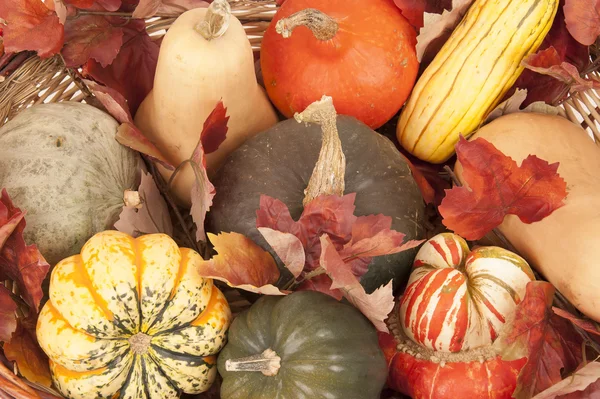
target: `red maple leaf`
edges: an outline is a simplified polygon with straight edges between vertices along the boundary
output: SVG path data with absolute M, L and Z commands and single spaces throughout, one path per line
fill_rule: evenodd
M 65 45 L 61 51 L 67 67 L 77 67 L 83 65 L 91 58 L 97 61 L 102 67 L 106 67 L 112 63 L 117 56 L 123 43 L 123 28 L 112 25 L 107 18 L 97 15 L 84 15 L 74 19 L 66 21 L 65 28 Z
M 394 2 L 401 11 L 404 17 L 417 29 L 423 27 L 424 12 L 442 14 L 444 10 L 450 10 L 452 7 L 452 0 L 394 0 Z
M 221 143 L 225 141 L 228 129 L 227 124 L 229 120 L 229 116 L 226 116 L 226 109 L 223 105 L 222 101 L 219 102 L 215 108 L 207 118 L 204 123 L 201 135 L 202 146 L 204 150 L 204 154 L 209 154 L 217 150 L 221 144 Z
M 549 32 L 544 39 L 538 51 L 538 57 L 551 57 L 547 59 L 541 58 L 538 59 L 538 66 L 548 66 L 557 65 L 563 62 L 567 62 L 575 66 L 578 71 L 582 71 L 590 64 L 589 48 L 576 41 L 568 31 L 563 10 L 564 0 L 561 0 L 554 22 Z M 516 88 L 527 89 L 527 97 L 523 104 L 524 108 L 525 107 L 536 101 L 543 101 L 549 104 L 556 104 L 568 96 L 568 87 L 562 82 L 547 75 L 542 75 L 526 68 L 521 74 L 511 89 L 503 99 L 509 98 L 514 92 Z M 552 46 L 556 51 L 556 53 L 544 53 L 542 52 Z
M 580 328 L 596 336 L 600 336 L 600 324 L 594 321 L 587 319 L 580 318 L 564 310 L 553 306 L 554 313 L 558 316 L 568 320 L 575 325 Z
M 551 284 L 543 281 L 533 281 L 528 283 L 525 297 L 515 310 L 514 319 L 506 324 L 494 346 L 504 360 L 514 360 L 527 357 L 527 362 L 518 376 L 517 387 L 513 396 L 518 399 L 523 398 L 530 398 L 537 393 L 541 392 L 562 380 L 561 371 L 567 374 L 573 372 L 582 361 L 581 338 L 574 330 L 572 326 L 567 320 L 560 318 L 553 314 L 551 307 L 555 290 Z
M 26 245 L 22 234 L 25 227 L 25 219 L 21 218 L 16 226 L 12 229 L 12 233 L 4 240 L 4 244 L 0 248 L 0 280 L 11 280 L 16 282 L 22 296 L 25 301 L 33 310 L 37 312 L 43 295 L 42 288 L 42 282 L 50 268 L 50 266 L 45 260 L 35 245 Z M 3 189 L 0 198 L 0 225 L 11 224 L 11 220 L 14 221 L 18 214 L 22 214 L 21 210 L 14 206 L 8 195 L 6 189 Z
M 52 382 L 47 355 L 42 350 L 37 342 L 35 326 L 36 326 L 37 314 L 27 319 L 19 319 L 18 327 L 10 342 L 5 342 L 3 348 L 4 354 L 9 361 L 13 361 L 17 364 L 20 374 L 30 381 L 51 388 Z
M 123 26 L 123 46 L 112 63 L 105 68 L 92 58 L 83 66 L 83 74 L 91 77 L 97 81 L 117 91 L 127 99 L 130 111 L 134 115 L 140 104 L 152 88 L 158 59 L 159 47 L 150 37 L 146 31 L 144 20 L 131 20 Z
M 600 0 L 565 0 L 564 13 L 567 28 L 573 37 L 579 42 L 584 45 L 590 45 L 594 43 L 600 34 Z
M 9 342 L 17 327 L 17 321 L 16 317 L 17 305 L 12 298 L 10 291 L 1 284 L 0 285 L 0 342 Z
M 3 34 L 4 47 L 6 52 L 18 52 L 26 50 L 36 51 L 40 57 L 45 58 L 53 55 L 59 52 L 63 45 L 64 39 L 64 28 L 55 12 L 51 10 L 40 0 L 11 0 L 9 1 L 0 1 L 0 19 L 4 19 L 6 23 Z
M 456 147 L 457 156 L 463 170 L 462 179 L 469 187 L 455 187 L 446 191 L 446 195 L 439 208 L 445 226 L 469 240 L 477 240 L 502 223 L 507 214 L 517 215 L 523 223 L 531 223 L 541 220 L 563 205 L 566 194 L 566 183 L 557 173 L 559 163 L 549 164 L 533 155 L 525 159 L 519 168 L 516 162 L 498 150 L 489 142 L 481 138 L 469 141 L 461 137 Z
M 572 91 L 585 91 L 589 89 L 595 89 L 600 88 L 600 81 L 581 77 L 577 67 L 567 62 L 561 62 L 561 58 L 555 48 L 551 46 L 544 50 L 526 57 L 522 62 L 525 67 L 537 73 L 550 76 L 562 83 L 562 86 L 568 88 Z

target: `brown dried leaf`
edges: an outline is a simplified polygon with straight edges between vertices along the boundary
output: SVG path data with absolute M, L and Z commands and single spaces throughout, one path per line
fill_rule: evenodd
M 600 378 L 600 362 L 592 362 L 577 370 L 575 373 L 549 388 L 536 395 L 533 399 L 552 399 L 560 397 L 564 398 L 565 395 L 572 399 L 578 398 L 582 399 L 596 397 L 600 392 L 600 387 L 597 383 Z M 567 395 L 574 393 L 576 395 Z
M 39 346 L 35 337 L 35 329 L 31 331 L 23 327 L 20 323 L 16 332 L 13 336 L 10 342 L 5 342 L 3 347 L 6 358 L 10 361 L 16 362 L 20 373 L 29 381 L 48 387 L 52 386 L 52 381 L 49 366 L 48 359 Z
M 279 231 L 265 227 L 259 227 L 258 229 L 267 242 L 273 249 L 277 255 L 296 279 L 301 274 L 305 263 L 305 257 L 304 248 L 301 241 L 294 234 Z
M 17 306 L 11 296 L 10 291 L 1 284 L 0 285 L 0 342 L 7 342 L 11 340 L 12 334 L 16 331 L 17 325 L 16 314 Z

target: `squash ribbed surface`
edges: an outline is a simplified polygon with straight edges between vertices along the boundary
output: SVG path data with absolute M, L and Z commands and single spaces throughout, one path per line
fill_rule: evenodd
M 117 231 L 105 231 L 94 236 L 82 248 L 81 254 L 70 257 L 58 263 L 52 273 L 50 285 L 50 299 L 44 306 L 39 316 L 37 335 L 40 345 L 50 359 L 54 382 L 61 392 L 69 398 L 111 398 L 118 393 L 120 398 L 142 399 L 177 398 L 181 392 L 198 393 L 209 388 L 216 376 L 215 355 L 224 344 L 231 317 L 229 306 L 224 296 L 210 279 L 203 278 L 197 272 L 199 264 L 204 260 L 192 249 L 179 248 L 172 239 L 163 234 L 151 234 L 135 238 Z
M 477 129 L 487 115 L 500 101 L 524 69 L 520 61 L 537 50 L 552 25 L 558 6 L 559 0 L 476 0 L 459 25 L 417 82 L 409 100 L 401 114 L 397 130 L 398 140 L 405 149 L 422 160 L 434 163 L 442 163 L 452 156 L 460 135 L 467 137 Z

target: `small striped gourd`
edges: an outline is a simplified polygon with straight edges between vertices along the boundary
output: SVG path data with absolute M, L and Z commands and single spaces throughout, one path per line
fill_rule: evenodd
M 442 163 L 454 154 L 454 147 L 461 135 L 468 137 L 477 129 L 491 110 L 499 103 L 524 69 L 521 62 L 525 57 L 535 52 L 543 41 L 553 22 L 560 0 L 476 0 L 471 6 L 464 18 L 418 80 L 408 101 L 400 116 L 397 128 L 397 139 L 406 150 L 420 159 L 433 163 Z
M 93 236 L 83 247 L 80 254 L 67 258 L 57 264 L 51 275 L 49 298 L 38 318 L 37 337 L 41 347 L 49 358 L 54 383 L 64 396 L 74 399 L 85 398 L 156 399 L 177 398 L 182 392 L 199 393 L 208 389 L 216 377 L 216 355 L 223 345 L 231 319 L 230 308 L 224 296 L 210 279 L 205 279 L 198 274 L 198 266 L 203 260 L 198 253 L 190 249 L 178 247 L 171 238 L 163 234 L 150 234 L 135 238 L 117 231 L 104 231 Z
M 510 399 L 515 390 L 519 373 L 528 359 L 503 360 L 492 346 L 504 325 L 525 295 L 527 284 L 534 279 L 533 272 L 527 263 L 516 254 L 498 247 L 479 247 L 470 252 L 466 242 L 460 237 L 451 233 L 442 233 L 427 241 L 418 252 L 408 285 L 397 307 L 387 321 L 392 334 L 380 333 L 380 343 L 389 365 L 389 386 L 415 399 L 433 398 L 440 399 L 469 398 Z

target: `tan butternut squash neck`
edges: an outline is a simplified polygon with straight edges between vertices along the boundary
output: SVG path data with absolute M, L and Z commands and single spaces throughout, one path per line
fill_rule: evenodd
M 221 36 L 228 30 L 231 13 L 231 9 L 228 0 L 214 0 L 207 9 L 204 20 L 200 22 L 195 26 L 195 30 L 203 36 L 208 41 L 212 40 Z
M 299 26 L 307 26 L 318 40 L 325 41 L 333 39 L 337 32 L 339 27 L 337 23 L 333 18 L 322 12 L 316 9 L 309 8 L 300 11 L 278 21 L 276 25 L 276 32 L 287 38 L 291 36 L 294 29 Z
M 320 124 L 322 131 L 322 145 L 318 159 L 305 192 L 305 197 L 303 201 L 303 205 L 307 204 L 315 198 L 321 195 L 334 195 L 343 196 L 345 185 L 344 179 L 346 162 L 336 124 L 337 120 L 337 114 L 333 104 L 332 98 L 328 96 L 323 96 L 322 99 L 311 104 L 302 112 L 294 114 L 294 118 L 299 122 Z

